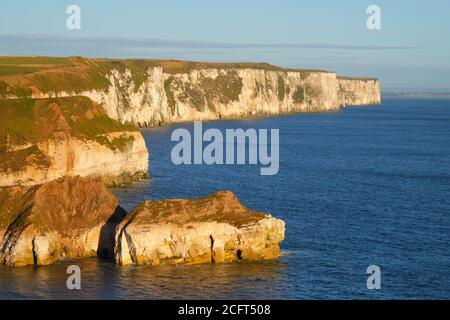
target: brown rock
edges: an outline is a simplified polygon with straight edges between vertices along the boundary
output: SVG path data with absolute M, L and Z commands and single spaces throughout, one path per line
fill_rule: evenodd
M 262 260 L 278 258 L 280 254 L 279 244 L 284 238 L 285 225 L 283 221 L 273 218 L 269 215 L 263 213 L 252 211 L 242 205 L 231 192 L 222 191 L 201 199 L 187 200 L 180 199 L 174 200 L 146 201 L 140 205 L 121 222 L 117 229 L 115 255 L 116 263 L 123 265 L 130 264 L 193 264 L 242 260 Z
M 98 253 L 111 255 L 113 251 L 115 227 L 126 213 L 119 207 L 117 199 L 106 187 L 100 178 L 65 177 L 39 186 L 27 187 L 10 187 L 0 188 L 0 263 L 18 266 L 31 264 L 46 265 L 61 259 L 94 256 Z

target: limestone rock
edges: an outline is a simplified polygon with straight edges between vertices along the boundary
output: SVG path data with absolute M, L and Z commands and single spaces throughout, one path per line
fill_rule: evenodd
M 39 186 L 25 187 L 21 186 L 7 187 L 0 188 L 0 263 L 17 266 L 33 264 L 42 265 L 50 264 L 60 259 L 88 257 L 100 254 L 112 256 L 114 244 L 115 227 L 127 213 L 119 207 L 117 199 L 106 187 L 103 181 L 99 178 L 65 177 Z
M 285 225 L 283 221 L 274 218 L 266 214 L 252 211 L 243 206 L 231 192 L 222 191 L 204 198 L 189 200 L 180 199 L 172 200 L 144 201 L 122 221 L 117 228 L 115 254 L 116 263 L 122 265 L 135 264 L 139 265 L 148 264 L 152 265 L 165 264 L 196 264 L 216 262 L 224 262 L 240 260 L 259 260 L 274 259 L 280 256 L 279 244 L 284 238 Z

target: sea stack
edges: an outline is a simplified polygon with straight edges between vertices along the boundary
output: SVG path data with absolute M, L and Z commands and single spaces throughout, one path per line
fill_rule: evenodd
M 233 193 L 226 191 L 221 191 L 209 196 L 198 199 L 185 199 L 146 201 L 141 204 L 128 215 L 120 224 L 117 229 L 115 255 L 116 263 L 122 265 L 197 264 L 227 262 L 242 260 L 265 260 L 278 258 L 280 254 L 279 244 L 284 239 L 285 225 L 283 221 L 264 213 L 252 211 L 242 205 Z

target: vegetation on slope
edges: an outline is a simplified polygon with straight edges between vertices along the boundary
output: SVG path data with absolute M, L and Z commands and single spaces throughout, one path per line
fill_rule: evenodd
M 304 88 L 300 86 L 297 86 L 297 87 L 293 94 L 293 99 L 295 103 L 303 103 L 305 99 L 305 95 Z
M 231 69 L 219 74 L 216 78 L 204 77 L 200 77 L 200 83 L 195 85 L 184 82 L 179 78 L 172 76 L 165 80 L 164 86 L 170 109 L 173 115 L 175 111 L 176 98 L 183 103 L 189 103 L 195 107 L 198 111 L 204 111 L 208 108 L 213 111 L 216 103 L 228 104 L 233 101 L 238 101 L 242 90 L 243 84 L 242 80 L 239 76 L 235 69 Z
M 93 102 L 89 98 L 76 96 L 77 97 L 46 99 L 22 99 L 0 100 L 0 117 L 1 121 L 0 132 L 0 150 L 8 146 L 33 144 L 50 139 L 57 139 L 71 136 L 86 140 L 93 140 L 114 150 L 123 148 L 129 140 L 129 136 L 118 137 L 110 141 L 105 135 L 114 132 L 136 131 L 133 126 L 124 125 L 108 117 L 102 107 Z
M 280 101 L 284 100 L 286 93 L 286 89 L 284 80 L 282 76 L 280 75 L 278 75 L 277 84 L 278 88 L 277 93 L 278 91 L 278 97 L 279 101 Z
M 215 79 L 204 77 L 201 82 L 201 86 L 204 90 L 208 105 L 212 107 L 214 105 L 213 101 L 218 101 L 223 104 L 229 103 L 233 101 L 238 101 L 242 90 L 243 85 L 242 78 L 239 77 L 236 71 L 230 70 L 225 73 L 220 73 Z
M 165 73 L 173 74 L 188 73 L 196 69 L 244 69 L 248 68 L 278 71 L 295 71 L 307 74 L 311 72 L 327 72 L 320 70 L 285 69 L 265 63 L 210 63 L 170 60 L 164 60 L 124 59 L 120 60 L 110 59 L 93 59 L 78 57 L 0 57 L 0 97 L 16 96 L 23 98 L 30 97 L 33 92 L 48 94 L 55 97 L 58 92 L 68 92 L 74 94 L 79 94 L 84 91 L 95 90 L 106 90 L 110 85 L 109 76 L 114 69 L 123 72 L 129 69 L 136 91 L 145 80 L 149 67 L 161 67 Z M 226 93 L 227 97 L 234 93 Z

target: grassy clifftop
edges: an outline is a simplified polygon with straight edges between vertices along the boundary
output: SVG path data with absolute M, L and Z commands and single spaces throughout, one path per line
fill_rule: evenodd
M 76 93 L 91 89 L 101 89 L 109 87 L 109 81 L 105 76 L 107 72 L 100 64 L 96 64 L 91 60 L 77 57 L 67 58 L 27 57 L 0 57 L 0 96 L 4 97 L 10 95 L 21 97 L 30 97 L 34 90 L 46 93 L 65 91 L 70 91 Z
M 169 60 L 162 60 L 126 59 L 122 60 L 106 59 L 94 59 L 78 57 L 0 57 L 0 97 L 6 97 L 10 95 L 25 98 L 31 96 L 33 92 L 52 93 L 64 91 L 76 93 L 94 89 L 106 90 L 110 84 L 107 76 L 114 70 L 124 71 L 130 69 L 136 88 L 145 80 L 147 69 L 153 67 L 162 67 L 165 72 L 170 74 L 187 73 L 193 70 L 214 68 L 221 69 L 237 69 L 246 68 L 279 71 L 314 72 L 328 72 L 320 70 L 286 69 L 264 63 L 211 63 Z
M 76 97 L 48 99 L 0 99 L 0 171 L 5 172 L 14 172 L 22 170 L 28 167 L 41 168 L 49 168 L 51 161 L 48 156 L 39 149 L 38 144 L 47 141 L 66 140 L 70 138 L 76 138 L 86 141 L 94 141 L 114 151 L 122 149 L 135 138 L 126 132 L 137 131 L 134 127 L 122 124 L 108 117 L 102 107 L 85 97 L 74 96 Z M 112 137 L 107 134 L 118 133 Z
M 50 139 L 55 139 L 69 137 L 75 137 L 86 140 L 94 140 L 112 149 L 121 148 L 126 141 L 121 141 L 127 138 L 117 138 L 111 141 L 107 139 L 104 135 L 109 133 L 116 132 L 137 131 L 134 127 L 122 124 L 108 117 L 101 106 L 93 102 L 89 98 L 76 96 L 75 97 L 48 99 L 4 99 L 0 100 L 0 117 L 1 121 L 0 132 L 0 151 L 6 149 L 10 146 L 33 144 Z

